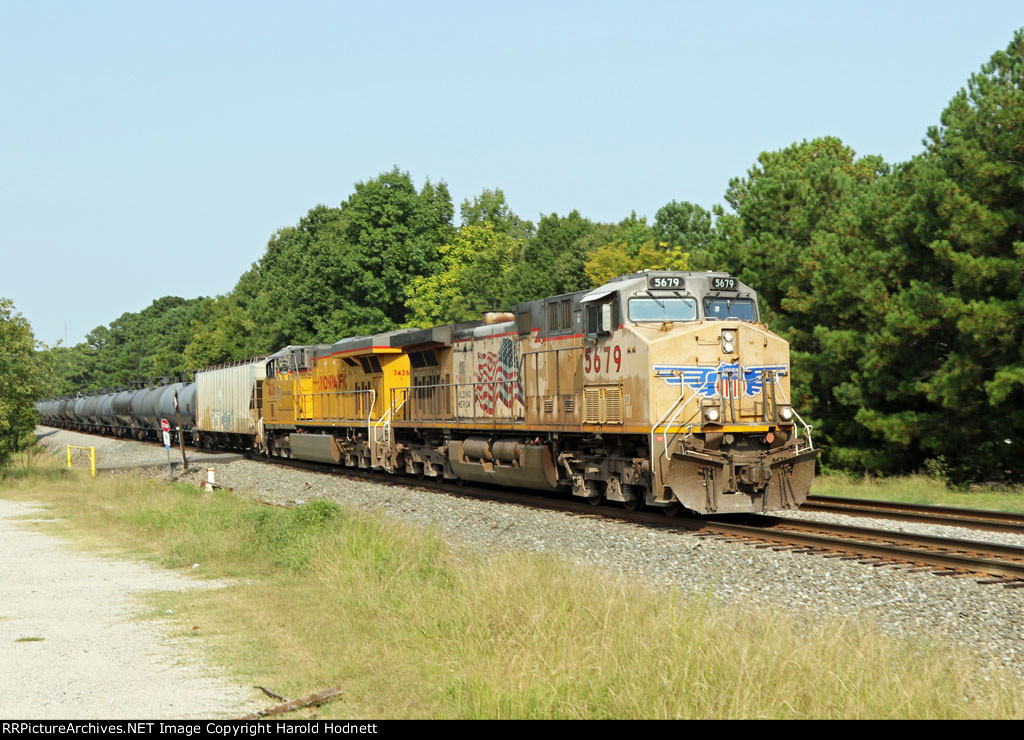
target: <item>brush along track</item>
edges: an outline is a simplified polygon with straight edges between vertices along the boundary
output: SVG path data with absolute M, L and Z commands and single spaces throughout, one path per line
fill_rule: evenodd
M 1024 547 L 997 544 L 761 515 L 745 515 L 737 517 L 674 517 L 643 511 L 632 512 L 610 505 L 597 506 L 566 496 L 536 494 L 482 486 L 442 483 L 429 479 L 416 481 L 387 474 L 292 459 L 256 458 L 272 464 L 314 472 L 338 474 L 392 486 L 420 488 L 455 496 L 488 500 L 535 508 L 624 521 L 650 527 L 681 530 L 769 547 L 859 561 L 877 566 L 891 565 L 931 571 L 936 574 L 978 578 L 980 583 L 997 583 L 1013 588 L 1024 587 Z M 261 501 L 269 505 L 283 505 L 278 502 Z
M 1024 515 L 1005 512 L 891 502 L 887 501 L 811 495 L 801 507 L 801 511 L 812 511 L 870 518 L 891 519 L 918 523 L 933 524 L 1015 534 L 1024 534 Z

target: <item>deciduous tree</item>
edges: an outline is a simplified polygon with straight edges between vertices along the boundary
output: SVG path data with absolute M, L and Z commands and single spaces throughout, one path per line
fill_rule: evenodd
M 15 312 L 13 303 L 5 298 L 0 298 L 0 469 L 5 466 L 13 454 L 31 443 L 33 430 L 38 419 L 35 403 L 45 392 L 54 389 L 47 369 L 36 352 L 35 341 L 29 323 L 20 314 Z

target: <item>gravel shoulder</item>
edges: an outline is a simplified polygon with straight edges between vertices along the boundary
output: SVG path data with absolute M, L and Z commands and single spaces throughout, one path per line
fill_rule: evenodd
M 218 587 L 217 583 L 197 581 L 171 572 L 74 551 L 56 537 L 39 531 L 40 517 L 47 517 L 42 508 L 33 504 L 0 500 L 0 681 L 0 717 L 7 719 L 128 719 L 209 718 L 239 716 L 251 710 L 255 700 L 251 688 L 230 683 L 218 677 L 192 644 L 166 637 L 166 626 L 140 618 L 140 596 L 154 591 Z
M 360 510 L 376 512 L 433 530 L 451 541 L 477 548 L 507 548 L 558 555 L 586 567 L 621 574 L 684 593 L 711 595 L 724 601 L 768 606 L 801 621 L 823 617 L 870 618 L 889 634 L 908 634 L 957 645 L 978 655 L 979 665 L 1001 664 L 1024 680 L 1024 590 L 979 584 L 969 578 L 950 578 L 811 555 L 767 549 L 623 523 L 448 496 L 411 487 L 381 485 L 352 478 L 300 471 L 261 462 L 239 460 L 215 465 L 217 483 L 262 499 L 288 503 L 323 496 Z M 168 479 L 165 454 L 160 447 L 57 430 L 42 441 L 56 451 L 68 443 L 96 445 L 98 459 L 107 464 L 128 464 L 149 460 L 165 466 L 126 472 Z M 1020 537 L 955 528 L 879 520 L 860 520 L 864 525 L 948 536 L 1023 544 Z M 174 478 L 197 483 L 206 475 L 205 465 Z M 795 514 L 817 520 L 818 514 Z

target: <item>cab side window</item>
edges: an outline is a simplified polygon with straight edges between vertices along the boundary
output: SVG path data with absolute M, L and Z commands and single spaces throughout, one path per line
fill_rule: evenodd
M 613 327 L 613 301 L 607 301 L 600 303 L 587 303 L 585 309 L 585 335 L 588 337 L 593 337 L 610 334 Z

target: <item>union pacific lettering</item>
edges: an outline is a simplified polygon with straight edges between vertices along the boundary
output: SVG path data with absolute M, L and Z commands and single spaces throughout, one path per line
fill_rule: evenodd
M 333 390 L 344 390 L 347 386 L 345 374 L 339 373 L 335 375 L 322 375 L 317 378 L 317 388 L 322 391 Z

